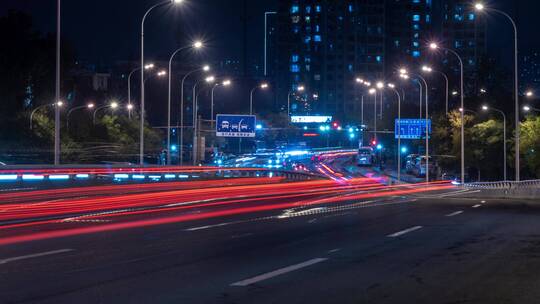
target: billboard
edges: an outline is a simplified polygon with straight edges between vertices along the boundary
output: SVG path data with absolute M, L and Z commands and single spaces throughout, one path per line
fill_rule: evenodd
M 234 137 L 238 138 L 251 137 L 255 137 L 256 125 L 256 116 L 250 115 L 234 115 L 218 114 L 216 120 L 216 136 L 221 137 Z
M 397 140 L 400 136 L 401 139 L 420 139 L 425 138 L 426 123 L 426 119 L 400 119 L 402 120 L 395 119 L 395 137 Z M 432 124 L 431 120 L 427 120 L 428 126 L 428 131 L 430 135 L 432 131 Z M 398 129 L 398 126 L 400 126 L 401 130 Z
M 332 120 L 332 116 L 291 116 L 291 123 L 330 123 Z

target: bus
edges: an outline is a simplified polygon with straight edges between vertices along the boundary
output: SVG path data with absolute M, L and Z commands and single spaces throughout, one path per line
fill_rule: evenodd
M 372 147 L 360 147 L 358 150 L 357 161 L 357 165 L 360 166 L 372 166 L 374 163 L 374 151 Z

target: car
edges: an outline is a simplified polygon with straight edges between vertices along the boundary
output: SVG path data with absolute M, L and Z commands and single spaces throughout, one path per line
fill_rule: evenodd
M 244 124 L 243 123 L 240 127 L 242 131 L 247 131 L 248 129 L 248 125 Z
M 374 157 L 375 157 L 373 148 L 371 147 L 362 147 L 358 149 L 357 158 L 357 165 L 360 166 L 372 166 L 374 162 Z
M 224 129 L 229 129 L 230 125 L 228 121 L 223 121 L 221 124 L 221 128 Z
M 234 131 L 238 131 L 239 129 L 239 128 L 238 124 L 232 124 L 230 129 Z

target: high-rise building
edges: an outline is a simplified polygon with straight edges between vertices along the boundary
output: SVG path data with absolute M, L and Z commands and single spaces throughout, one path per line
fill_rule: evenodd
M 536 91 L 540 88 L 540 53 L 536 52 L 531 52 L 521 57 L 520 72 L 521 86 L 521 90 L 524 91 L 532 89 Z
M 356 75 L 360 74 L 373 79 L 380 78 L 384 75 L 385 49 L 385 8 L 384 1 L 374 0 L 359 0 L 353 1 L 337 0 L 331 1 L 309 0 L 280 0 L 277 15 L 277 26 L 278 36 L 276 45 L 278 52 L 276 80 L 278 88 L 278 102 L 282 110 L 286 110 L 288 93 L 292 96 L 290 107 L 291 114 L 321 114 L 332 115 L 341 120 L 359 120 L 359 103 L 357 99 L 357 88 L 354 81 Z M 305 92 L 294 94 L 299 85 L 305 85 Z
M 387 6 L 387 69 L 395 69 L 398 65 L 419 63 L 425 56 L 425 50 L 426 42 L 430 40 L 434 29 L 433 24 L 433 9 L 431 0 L 388 0 Z
M 442 25 L 443 42 L 441 41 L 446 47 L 455 50 L 462 58 L 464 66 L 465 76 L 467 80 L 466 90 L 472 91 L 477 89 L 478 84 L 474 82 L 480 62 L 486 51 L 486 23 L 485 18 L 481 18 L 476 14 L 470 0 L 446 0 L 443 6 Z M 456 72 L 460 69 L 455 59 L 451 56 L 444 56 L 444 62 L 448 68 Z

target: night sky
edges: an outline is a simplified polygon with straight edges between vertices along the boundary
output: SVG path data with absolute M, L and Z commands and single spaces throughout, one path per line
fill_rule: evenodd
M 110 63 L 117 60 L 138 58 L 140 18 L 147 8 L 158 0 L 63 0 L 63 35 L 75 45 L 79 59 L 95 63 Z M 149 58 L 166 58 L 169 53 L 180 45 L 179 30 L 193 37 L 203 37 L 210 45 L 208 56 L 215 60 L 242 58 L 242 23 L 241 18 L 242 0 L 191 0 L 181 8 L 160 9 L 152 14 L 147 24 L 147 42 L 146 47 Z M 521 48 L 523 52 L 540 49 L 540 45 L 535 32 L 540 26 L 540 18 L 536 15 L 540 7 L 540 2 L 529 0 L 490 0 L 488 4 L 504 10 L 517 17 L 520 29 Z M 5 15 L 8 9 L 19 9 L 32 15 L 38 28 L 45 32 L 54 32 L 55 12 L 55 0 L 3 0 L 0 6 L 0 15 Z M 263 15 L 266 10 L 275 10 L 277 0 L 250 0 L 248 5 L 249 21 L 248 41 L 250 46 L 248 54 L 250 61 L 262 60 Z M 488 46 L 496 51 L 489 54 L 499 59 L 509 57 L 500 50 L 512 44 L 512 36 L 510 25 L 502 18 L 491 16 Z

